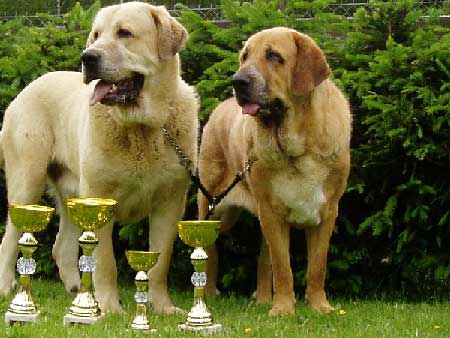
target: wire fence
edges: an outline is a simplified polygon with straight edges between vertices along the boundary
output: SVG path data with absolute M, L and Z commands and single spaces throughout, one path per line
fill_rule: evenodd
M 353 16 L 358 8 L 370 8 L 369 0 L 344 0 L 342 1 L 337 1 L 328 5 L 324 11 L 349 18 Z M 61 16 L 61 14 L 53 14 L 41 16 L 39 15 L 24 15 L 22 14 L 8 15 L 0 13 L 0 21 L 7 21 L 19 18 L 22 18 L 26 24 L 36 26 L 43 26 L 47 22 L 52 20 L 52 16 L 56 18 Z M 214 21 L 223 21 L 224 19 L 220 6 L 216 3 L 208 5 L 200 4 L 196 6 L 189 6 L 191 10 L 197 13 L 204 19 Z M 450 17 L 450 0 L 430 0 L 428 1 L 420 1 L 419 6 L 424 9 L 431 8 L 442 9 L 442 16 L 446 17 Z M 299 19 L 308 19 L 314 17 L 314 10 L 303 10 L 299 9 L 294 12 Z M 175 4 L 170 7 L 166 6 L 173 17 L 180 17 L 180 11 Z M 58 6 L 56 10 L 60 11 L 60 6 Z
M 362 8 L 370 8 L 369 0 L 366 1 L 362 0 L 345 0 L 343 1 L 337 1 L 331 4 L 326 7 L 326 12 L 332 13 L 338 15 L 349 18 L 353 17 L 353 16 L 357 9 Z M 443 15 L 450 15 L 450 1 L 436 0 L 430 0 L 426 1 L 419 1 L 419 7 L 423 9 L 434 8 L 443 10 Z M 296 11 L 296 14 L 303 18 L 311 18 L 314 16 L 314 12 L 310 10 L 304 11 Z

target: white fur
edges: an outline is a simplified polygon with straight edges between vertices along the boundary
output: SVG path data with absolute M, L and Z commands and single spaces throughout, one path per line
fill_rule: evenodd
M 94 43 L 91 34 L 88 43 L 101 52 L 104 65 L 101 78 L 120 79 L 137 71 L 146 76 L 137 106 L 107 106 L 99 103 L 91 107 L 89 103 L 96 80 L 85 86 L 82 74 L 73 72 L 58 72 L 46 74 L 32 83 L 19 94 L 6 111 L 1 136 L 1 149 L 4 157 L 9 203 L 38 203 L 44 191 L 46 180 L 50 182 L 60 215 L 60 229 L 52 252 L 67 290 L 74 290 L 79 286 L 80 280 L 77 264 L 80 229 L 74 226 L 66 214 L 63 202 L 65 198 L 76 196 L 115 198 L 118 202 L 114 221 L 132 223 L 151 216 L 150 250 L 161 252 L 158 262 L 150 274 L 150 290 L 155 311 L 170 313 L 176 311 L 167 293 L 167 276 L 173 244 L 177 233 L 176 223 L 183 215 L 187 190 L 190 180 L 171 146 L 165 143 L 160 127 L 165 124 L 179 145 L 195 163 L 196 159 L 197 121 L 198 104 L 195 91 L 180 78 L 178 54 L 163 60 L 158 55 L 158 28 L 153 17 L 157 17 L 180 31 L 184 30 L 164 9 L 143 3 L 134 2 L 104 8 L 96 17 L 92 31 L 102 32 Z M 98 231 L 99 245 L 95 253 L 98 261 L 94 281 L 97 299 L 103 311 L 120 310 L 116 278 L 117 273 L 112 245 L 112 223 Z M 14 265 L 17 255 L 17 241 L 20 234 L 9 221 L 0 248 L 0 294 L 7 294 L 14 285 Z M 133 32 L 133 38 L 121 39 L 115 34 L 120 24 Z
M 288 170 L 282 172 L 276 173 L 272 179 L 271 184 L 274 195 L 278 197 L 290 210 L 290 213 L 287 220 L 291 223 L 317 225 L 320 223 L 320 211 L 326 201 L 323 191 L 321 183 L 315 181 L 313 177 L 303 177 L 295 174 L 294 170 Z

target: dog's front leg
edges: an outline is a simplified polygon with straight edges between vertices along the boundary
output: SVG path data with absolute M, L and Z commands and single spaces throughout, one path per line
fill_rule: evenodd
M 326 294 L 324 289 L 327 264 L 327 257 L 330 239 L 334 225 L 337 213 L 329 212 L 319 226 L 306 228 L 305 232 L 307 243 L 308 266 L 307 269 L 307 285 L 305 297 L 306 300 L 311 307 L 318 312 L 327 313 L 333 310 L 327 299 Z
M 272 308 L 269 313 L 270 316 L 295 314 L 295 295 L 293 289 L 293 277 L 290 265 L 289 247 L 290 231 L 290 226 L 283 222 L 283 218 L 276 214 L 271 205 L 267 203 L 261 203 L 258 207 L 258 214 L 263 234 L 267 243 L 271 259 L 274 278 L 274 295 Z
M 167 285 L 167 280 L 171 257 L 173 249 L 173 245 L 177 235 L 177 222 L 181 220 L 184 213 L 187 185 L 184 183 L 172 182 L 172 189 L 166 187 L 154 195 L 159 196 L 154 202 L 154 207 L 150 218 L 149 245 L 151 251 L 161 252 L 157 264 L 149 271 L 149 299 L 155 312 L 168 314 L 183 313 L 184 311 L 173 304 L 168 294 Z M 186 189 L 182 188 L 186 186 Z
M 60 223 L 58 232 L 52 252 L 54 258 L 58 267 L 60 277 L 67 291 L 74 293 L 78 292 L 80 285 L 80 274 L 78 268 L 78 260 L 79 246 L 78 239 L 81 232 L 79 228 L 73 224 L 69 218 L 65 207 L 60 197 L 58 200 L 58 204 L 60 216 Z
M 119 295 L 117 285 L 117 271 L 113 248 L 112 240 L 113 220 L 111 222 L 95 232 L 99 240 L 99 244 L 94 253 L 97 263 L 93 278 L 94 276 L 95 295 L 102 312 L 122 312 L 122 311 L 119 301 Z
M 14 265 L 15 265 L 18 253 L 18 248 L 17 243 L 21 234 L 21 232 L 13 225 L 8 217 L 7 225 L 5 234 L 2 240 L 0 247 L 0 295 L 6 295 L 10 293 L 13 289 L 15 285 L 15 278 Z

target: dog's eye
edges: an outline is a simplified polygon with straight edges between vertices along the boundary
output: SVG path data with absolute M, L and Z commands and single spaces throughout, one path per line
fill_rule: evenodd
M 120 38 L 128 38 L 133 36 L 131 32 L 129 30 L 125 29 L 119 29 L 117 32 L 117 36 Z
M 282 56 L 277 52 L 271 50 L 267 50 L 266 53 L 266 58 L 267 60 L 272 62 L 276 62 L 280 64 L 284 64 L 284 60 Z
M 242 61 L 246 61 L 246 60 L 248 56 L 248 50 L 245 50 L 243 53 L 241 59 L 242 57 Z
M 93 36 L 94 41 L 98 39 L 99 35 L 98 31 L 97 33 L 96 31 Z

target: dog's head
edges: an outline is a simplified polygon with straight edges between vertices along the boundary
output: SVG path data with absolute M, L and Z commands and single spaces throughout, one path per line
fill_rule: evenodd
M 135 104 L 143 87 L 145 77 L 157 74 L 162 63 L 171 59 L 183 46 L 187 38 L 187 33 L 183 26 L 173 19 L 164 7 L 156 7 L 140 2 L 132 2 L 119 5 L 115 5 L 104 8 L 97 14 L 87 41 L 87 45 L 82 54 L 82 69 L 84 82 L 88 83 L 93 80 L 100 79 L 95 88 L 90 104 L 93 105 L 99 102 L 110 105 L 123 104 Z
M 329 76 L 331 72 L 323 52 L 311 38 L 294 30 L 282 27 L 277 27 L 259 32 L 249 38 L 241 52 L 240 59 L 240 67 L 238 71 L 233 77 L 233 85 L 237 101 L 242 108 L 242 113 L 257 116 L 265 120 L 279 120 L 283 115 L 295 96 L 305 96 Z

